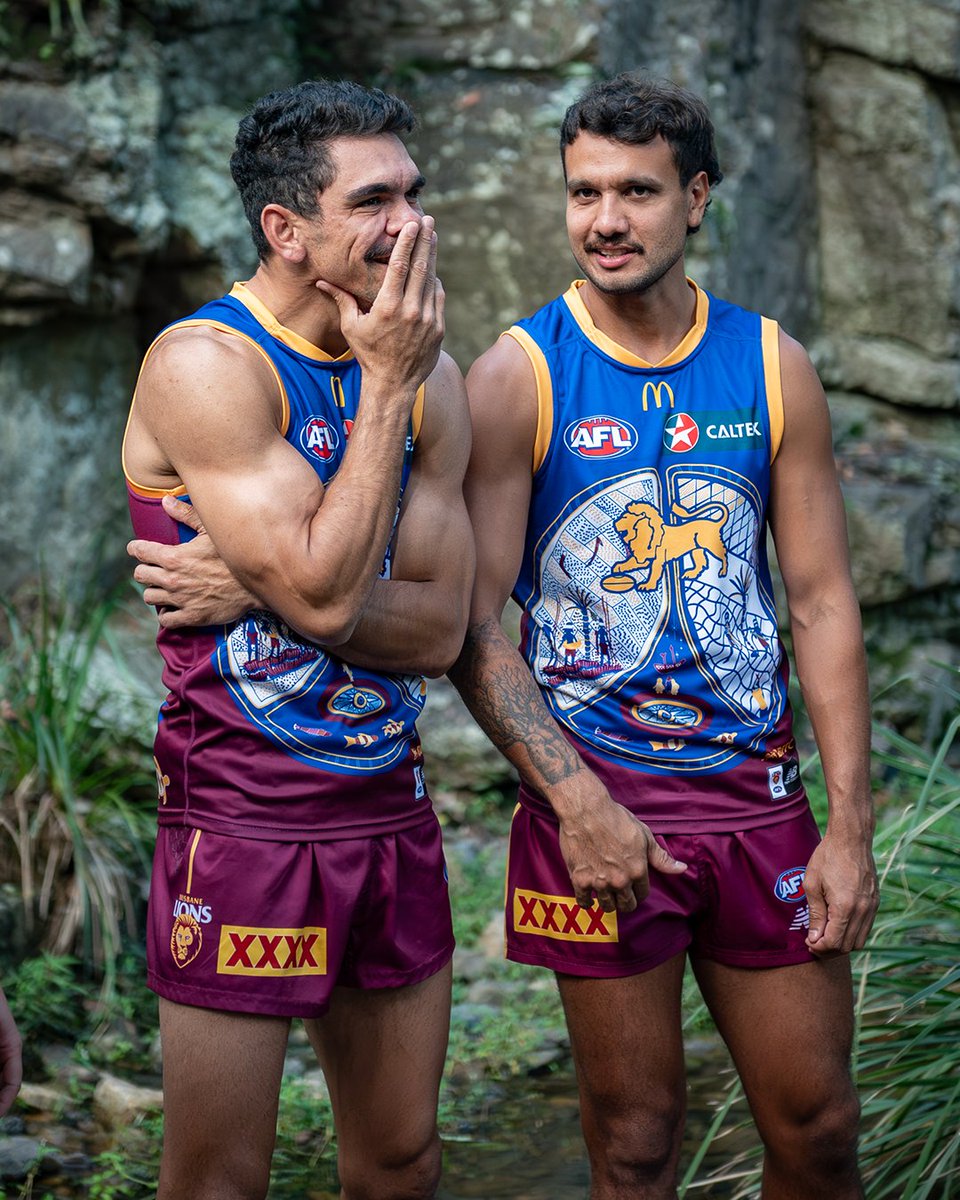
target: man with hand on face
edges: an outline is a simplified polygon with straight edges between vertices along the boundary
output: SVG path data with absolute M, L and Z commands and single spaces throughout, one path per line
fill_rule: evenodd
M 159 1189 L 160 1200 L 264 1196 L 267 1192 L 282 1069 L 291 1017 L 303 1017 L 328 1083 L 337 1131 L 339 1172 L 345 1200 L 433 1197 L 440 1171 L 436 1105 L 448 1030 L 452 933 L 439 827 L 427 798 L 416 722 L 425 691 L 422 676 L 442 674 L 462 644 L 473 571 L 473 543 L 461 493 L 470 429 L 461 377 L 442 348 L 444 295 L 436 274 L 436 234 L 419 201 L 424 181 L 401 141 L 414 119 L 401 100 L 348 83 L 310 82 L 262 98 L 241 123 L 231 164 L 260 258 L 254 278 L 163 331 L 144 358 L 124 442 L 124 464 L 147 601 L 161 605 L 160 647 L 167 690 L 156 741 L 159 823 L 148 931 L 149 982 L 159 994 L 164 1066 L 165 1137 Z M 188 602 L 176 589 L 183 573 L 201 581 Z
M 699 98 L 671 84 L 625 75 L 593 87 L 567 112 L 561 133 L 570 244 L 585 279 L 503 336 L 467 374 L 474 442 L 465 490 L 477 543 L 477 576 L 465 648 L 450 674 L 481 726 L 521 774 L 520 802 L 511 830 L 506 903 L 507 957 L 555 970 L 571 1037 L 595 1200 L 675 1197 L 686 1098 L 679 1000 L 686 957 L 735 1062 L 765 1146 L 763 1200 L 861 1197 L 856 1157 L 858 1106 L 848 1067 L 853 1025 L 849 952 L 863 946 L 876 909 L 865 660 L 825 397 L 805 352 L 774 323 L 709 295 L 684 275 L 685 242 L 704 219 L 711 187 L 721 180 L 708 112 Z M 768 521 L 786 586 L 799 678 L 820 751 L 829 797 L 829 823 L 821 841 L 801 784 L 766 550 Z M 501 612 L 511 592 L 523 611 L 521 648 L 516 650 L 500 627 Z

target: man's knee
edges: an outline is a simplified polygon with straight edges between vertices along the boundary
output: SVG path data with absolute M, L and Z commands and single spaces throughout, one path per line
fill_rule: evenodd
M 793 1109 L 784 1115 L 764 1137 L 767 1149 L 796 1164 L 813 1163 L 825 1174 L 838 1173 L 855 1168 L 860 1119 L 860 1104 L 851 1085 L 832 1097 L 819 1103 Z
M 433 1200 L 439 1185 L 441 1170 L 441 1142 L 435 1132 L 430 1139 L 418 1147 L 393 1148 L 377 1147 L 368 1148 L 368 1152 L 354 1159 L 346 1160 L 342 1155 L 338 1165 L 344 1200 Z
M 658 1097 L 647 1096 L 633 1107 L 618 1105 L 602 1105 L 594 1109 L 595 1115 L 585 1129 L 594 1174 L 622 1187 L 647 1185 L 670 1182 L 675 1175 L 682 1133 L 684 1110 L 682 1101 L 667 1092 Z

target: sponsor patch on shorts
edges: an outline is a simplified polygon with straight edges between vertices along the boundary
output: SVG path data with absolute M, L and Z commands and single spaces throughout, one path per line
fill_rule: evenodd
M 326 929 L 322 927 L 287 928 L 275 929 L 223 925 L 221 929 L 216 974 L 228 975 L 289 977 L 326 974 Z
M 582 908 L 573 896 L 554 896 L 515 887 L 513 899 L 513 928 L 515 932 L 574 942 L 618 942 L 617 912 L 604 912 L 597 903 L 590 909 Z
M 795 760 L 787 760 L 779 764 L 767 767 L 768 781 L 771 798 L 775 800 L 781 800 L 786 799 L 795 794 L 800 790 L 801 785 L 799 765 Z
M 779 875 L 774 886 L 774 893 L 779 900 L 788 903 L 797 903 L 805 899 L 804 881 L 805 873 L 805 867 L 795 867 L 784 871 Z

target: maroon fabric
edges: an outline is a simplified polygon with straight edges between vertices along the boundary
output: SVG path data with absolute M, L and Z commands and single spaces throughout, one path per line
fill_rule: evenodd
M 182 827 L 159 829 L 151 887 L 148 927 L 148 984 L 163 997 L 181 1004 L 231 1011 L 316 1018 L 326 1012 L 333 987 L 385 988 L 412 985 L 434 974 L 451 956 L 454 943 L 439 823 L 434 818 L 396 835 L 330 842 L 270 843 Z
M 802 885 L 804 867 L 821 837 L 809 809 L 778 824 L 732 833 L 703 832 L 660 835 L 657 840 L 677 859 L 689 865 L 682 876 L 650 871 L 650 892 L 633 913 L 602 914 L 596 903 L 591 911 L 576 908 L 571 883 L 559 848 L 557 823 L 518 807 L 511 830 L 506 899 L 507 958 L 565 973 L 593 977 L 615 977 L 641 973 L 682 952 L 739 967 L 771 967 L 809 961 L 814 957 L 804 946 L 810 916 Z

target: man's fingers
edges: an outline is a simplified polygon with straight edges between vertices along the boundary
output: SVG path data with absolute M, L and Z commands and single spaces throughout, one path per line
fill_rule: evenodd
M 173 495 L 167 494 L 162 499 L 162 506 L 167 515 L 179 523 L 187 526 L 197 533 L 204 533 L 205 529 L 193 505 Z
M 432 217 L 425 216 L 422 221 L 419 235 L 412 254 L 410 275 L 406 293 L 417 305 L 422 307 L 428 319 L 434 319 L 436 304 L 436 284 L 437 238 Z
M 387 301 L 397 301 L 403 296 L 410 270 L 412 256 L 420 235 L 422 222 L 409 221 L 401 229 L 393 248 L 387 267 L 386 274 L 377 299 Z
M 663 873 L 679 874 L 687 871 L 687 864 L 676 859 L 657 842 L 651 838 L 648 848 L 648 865 L 653 868 Z
M 342 326 L 351 322 L 355 323 L 361 313 L 355 297 L 351 294 L 323 280 L 319 280 L 315 284 L 316 288 L 333 299 L 339 309 Z

